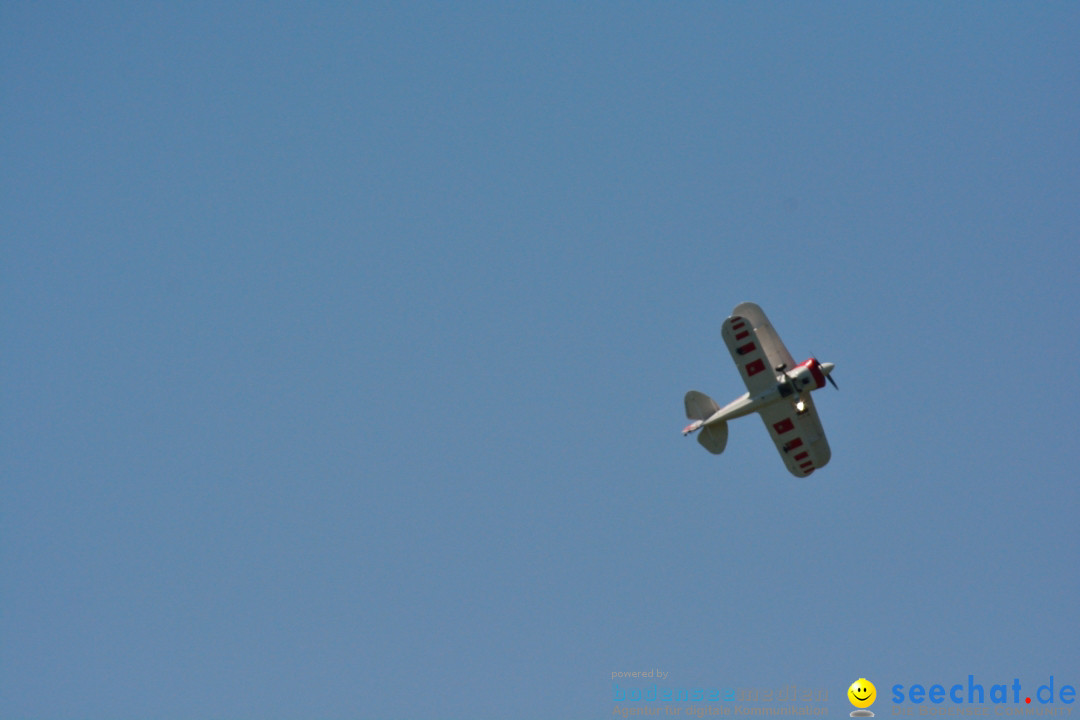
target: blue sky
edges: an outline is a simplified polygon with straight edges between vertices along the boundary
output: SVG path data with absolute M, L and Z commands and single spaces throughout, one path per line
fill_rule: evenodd
M 7 718 L 611 718 L 613 672 L 662 668 L 676 685 L 827 688 L 832 716 L 850 711 L 843 692 L 859 676 L 875 681 L 887 713 L 887 688 L 898 683 L 1080 683 L 1078 479 L 1075 447 L 1080 267 L 1080 10 L 1068 3 L 591 3 L 587 4 L 117 3 L 7 3 L 0 11 L 0 259 L 3 281 L 0 714 Z M 834 361 L 841 391 L 816 396 L 834 459 L 805 482 L 790 477 L 755 417 L 733 423 L 727 452 L 716 458 L 683 436 L 682 394 L 694 388 L 725 402 L 744 391 L 719 335 L 723 319 L 744 300 L 760 303 L 795 356 Z

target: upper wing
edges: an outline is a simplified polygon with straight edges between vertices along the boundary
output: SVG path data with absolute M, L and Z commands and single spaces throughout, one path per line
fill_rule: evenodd
M 797 477 L 804 477 L 827 464 L 831 457 L 831 452 L 809 391 L 800 397 L 805 406 L 802 413 L 797 412 L 794 403 L 801 399 L 797 396 L 793 397 L 794 402 L 782 401 L 768 406 L 760 412 L 766 427 L 789 471 Z
M 776 367 L 784 365 L 788 370 L 795 366 L 795 362 L 759 306 L 753 303 L 743 303 L 734 308 L 732 315 L 723 323 L 722 336 L 748 390 L 753 395 L 768 389 L 776 385 Z

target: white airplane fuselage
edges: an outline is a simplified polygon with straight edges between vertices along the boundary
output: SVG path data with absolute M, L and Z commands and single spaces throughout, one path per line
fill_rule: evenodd
M 834 363 L 819 363 L 812 358 L 787 371 L 783 371 L 776 376 L 776 384 L 752 397 L 749 391 L 703 420 L 698 420 L 684 429 L 683 434 L 688 434 L 704 426 L 720 423 L 754 413 L 782 400 L 791 399 L 798 403 L 798 396 L 825 386 L 825 377 L 831 373 L 834 367 Z

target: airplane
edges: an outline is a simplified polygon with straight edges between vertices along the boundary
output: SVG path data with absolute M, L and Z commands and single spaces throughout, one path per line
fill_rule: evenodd
M 829 463 L 831 452 L 810 393 L 825 386 L 827 381 L 839 389 L 832 377 L 833 363 L 821 363 L 813 356 L 797 365 L 761 308 L 753 303 L 743 303 L 735 307 L 722 326 L 722 336 L 749 392 L 721 408 L 708 396 L 694 390 L 685 395 L 686 418 L 695 421 L 682 430 L 685 436 L 700 430 L 698 442 L 712 454 L 721 454 L 726 447 L 728 436 L 727 421 L 756 412 L 760 414 L 788 470 L 797 477 L 805 477 Z

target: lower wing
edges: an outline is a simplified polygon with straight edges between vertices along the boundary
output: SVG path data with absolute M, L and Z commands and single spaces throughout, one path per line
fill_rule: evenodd
M 760 411 L 764 423 L 789 471 L 797 477 L 805 477 L 828 463 L 831 457 L 831 451 L 810 394 L 806 393 L 800 397 L 793 398 L 793 402 L 782 401 L 769 406 Z

